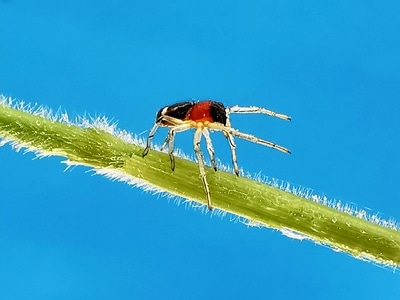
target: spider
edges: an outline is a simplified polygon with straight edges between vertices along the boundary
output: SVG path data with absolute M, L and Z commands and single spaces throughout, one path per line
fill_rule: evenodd
M 286 120 L 292 120 L 289 116 L 259 107 L 252 106 L 248 107 L 241 107 L 237 106 L 229 107 L 225 107 L 222 103 L 211 100 L 197 101 L 199 102 L 191 101 L 181 102 L 161 108 L 157 113 L 155 123 L 149 133 L 146 146 L 142 155 L 144 157 L 147 155 L 150 149 L 152 139 L 160 126 L 170 128 L 165 140 L 161 147 L 162 150 L 168 143 L 168 152 L 172 170 L 175 170 L 175 161 L 173 153 L 175 133 L 185 131 L 191 129 L 195 129 L 193 144 L 198 163 L 200 176 L 204 189 L 209 210 L 213 210 L 209 186 L 206 178 L 204 158 L 200 146 L 202 136 L 204 136 L 213 169 L 217 172 L 217 168 L 214 155 L 214 150 L 209 131 L 221 131 L 228 141 L 231 151 L 234 173 L 239 177 L 239 170 L 237 162 L 236 147 L 234 137 L 238 137 L 252 142 L 276 149 L 285 153 L 291 154 L 288 149 L 266 140 L 261 139 L 253 135 L 241 132 L 231 127 L 231 123 L 229 118 L 231 113 L 260 113 Z

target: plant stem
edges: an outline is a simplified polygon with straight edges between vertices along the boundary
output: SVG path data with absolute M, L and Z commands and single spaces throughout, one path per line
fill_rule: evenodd
M 151 188 L 206 205 L 205 194 L 201 183 L 197 163 L 176 157 L 176 169 L 172 173 L 168 155 L 152 149 L 144 159 L 142 155 L 143 147 L 138 143 L 134 143 L 92 125 L 84 126 L 56 120 L 18 109 L 0 95 L 0 137 L 19 146 L 25 147 L 41 155 L 53 155 L 66 157 L 70 163 L 88 166 L 109 176 L 133 182 L 145 188 Z M 360 258 L 395 267 L 400 266 L 400 231 L 365 220 L 363 216 L 358 217 L 279 189 L 260 182 L 221 171 L 214 172 L 210 167 L 206 171 L 211 193 L 212 201 L 215 208 L 247 219 L 253 224 L 258 224 L 280 230 L 288 235 L 307 238 Z

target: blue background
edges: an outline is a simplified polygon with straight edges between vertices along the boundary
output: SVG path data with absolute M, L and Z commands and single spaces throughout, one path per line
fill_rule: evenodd
M 25 101 L 66 110 L 71 117 L 86 114 L 93 116 L 104 115 L 118 121 L 119 127 L 145 137 L 154 121 L 155 112 L 162 106 L 183 100 L 212 98 L 230 105 L 258 105 L 291 115 L 294 120 L 290 123 L 265 116 L 239 115 L 233 117 L 233 126 L 288 147 L 294 153 L 290 156 L 244 141 L 237 141 L 240 166 L 247 172 L 263 174 L 314 189 L 316 193 L 355 204 L 385 218 L 400 219 L 399 183 L 400 41 L 399 5 L 397 1 L 336 1 L 332 3 L 287 1 L 42 1 L 2 0 L 0 6 L 0 93 Z M 400 299 L 400 279 L 399 274 L 310 242 L 292 240 L 271 229 L 249 228 L 226 217 L 214 217 L 121 183 L 113 182 L 79 167 L 65 171 L 60 158 L 33 159 L 33 154 L 16 153 L 6 145 L 0 151 L 0 299 L 236 299 L 240 298 L 321 299 Z M 214 134 L 216 155 L 224 164 L 230 164 L 229 149 L 220 134 Z M 190 155 L 192 133 L 182 133 L 177 138 L 176 145 Z M 165 130 L 154 138 L 159 143 L 163 141 Z

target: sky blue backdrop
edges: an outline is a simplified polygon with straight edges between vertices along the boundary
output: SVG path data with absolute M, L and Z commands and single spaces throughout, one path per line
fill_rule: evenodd
M 250 173 L 260 173 L 314 189 L 318 193 L 368 208 L 383 217 L 400 220 L 399 181 L 400 45 L 399 1 L 335 1 L 328 5 L 315 0 L 302 4 L 295 1 L 47 1 L 1 0 L 0 5 L 0 93 L 30 102 L 43 104 L 54 109 L 61 107 L 72 115 L 104 115 L 119 121 L 119 127 L 143 136 L 152 125 L 155 113 L 162 106 L 182 100 L 212 98 L 230 105 L 259 105 L 292 115 L 291 123 L 263 116 L 235 116 L 233 126 L 289 147 L 294 153 L 290 156 L 243 141 L 238 141 L 239 165 Z M 212 217 L 120 183 L 112 182 L 78 167 L 65 172 L 59 158 L 34 159 L 32 154 L 15 153 L 8 146 L 0 148 L 0 299 L 232 299 L 270 296 L 282 299 L 373 299 L 400 299 L 400 278 L 398 274 L 312 243 L 292 240 L 273 230 L 250 228 L 225 218 Z M 215 134 L 216 155 L 223 163 L 230 164 L 229 148 L 219 134 Z M 192 155 L 190 132 L 177 136 L 177 146 Z M 160 133 L 155 140 L 161 142 L 164 135 Z

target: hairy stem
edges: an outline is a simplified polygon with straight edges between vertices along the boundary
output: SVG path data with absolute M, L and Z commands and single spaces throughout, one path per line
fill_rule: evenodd
M 19 147 L 24 147 L 41 155 L 53 155 L 66 157 L 70 163 L 88 166 L 102 173 L 134 183 L 147 189 L 152 188 L 206 205 L 206 197 L 201 183 L 197 164 L 187 159 L 176 158 L 176 170 L 172 172 L 169 158 L 167 154 L 153 150 L 143 159 L 142 155 L 143 149 L 141 143 L 128 139 L 95 124 L 85 126 L 59 120 L 40 114 L 16 108 L 18 106 L 0 95 L 0 137 Z M 395 267 L 400 266 L 400 232 L 389 226 L 383 226 L 381 222 L 369 222 L 362 213 L 357 215 L 334 209 L 316 201 L 312 201 L 252 179 L 241 177 L 222 171 L 215 171 L 207 166 L 206 171 L 214 208 L 248 219 L 251 223 L 274 228 L 297 238 L 309 238 L 315 242 L 327 245 L 336 250 L 344 251 L 356 257 Z

